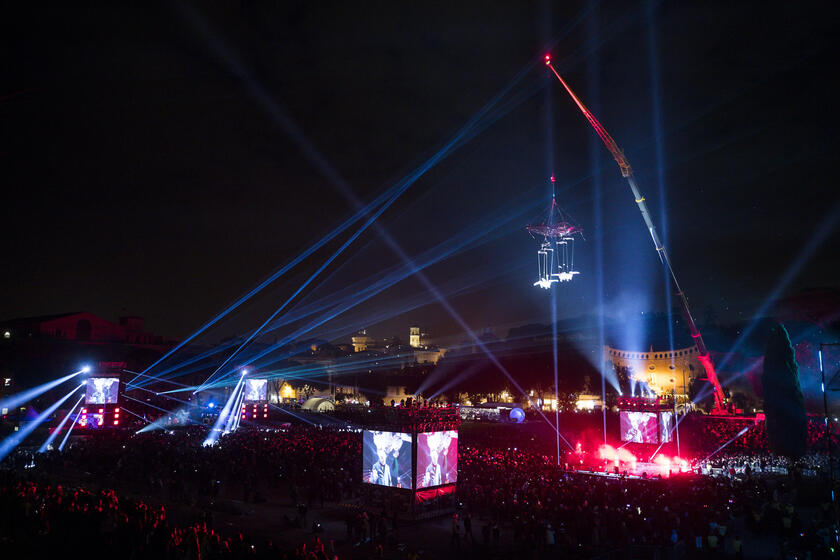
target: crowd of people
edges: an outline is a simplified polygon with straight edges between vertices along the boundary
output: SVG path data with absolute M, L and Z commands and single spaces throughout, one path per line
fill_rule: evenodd
M 373 429 L 382 429 L 395 432 L 427 432 L 457 429 L 461 419 L 457 409 L 451 406 L 429 406 L 409 398 L 398 403 L 392 402 L 391 406 L 347 406 L 335 409 L 328 414 L 332 417 L 339 419 L 353 425 L 363 425 Z
M 120 558 L 157 560 L 189 558 L 220 559 L 249 558 L 335 560 L 331 542 L 327 546 L 316 536 L 311 542 L 289 548 L 279 545 L 268 539 L 261 540 L 258 546 L 247 536 L 240 532 L 230 536 L 223 536 L 203 522 L 180 526 L 170 523 L 164 506 L 152 506 L 144 501 L 121 498 L 112 490 L 89 491 L 82 488 L 73 489 L 37 480 L 30 476 L 23 477 L 12 471 L 4 471 L 0 476 L 0 549 L 7 553 L 30 557 L 57 557 L 72 552 L 98 554 L 109 553 Z
M 277 429 L 249 426 L 222 437 L 216 445 L 205 447 L 206 427 L 133 433 L 116 431 L 73 439 L 63 453 L 18 451 L 2 462 L 0 544 L 11 548 L 35 545 L 45 555 L 68 544 L 121 553 L 128 558 L 235 558 L 250 557 L 331 559 L 356 549 L 374 557 L 409 557 L 398 544 L 401 509 L 410 509 L 410 502 L 376 501 L 372 485 L 361 484 L 362 437 L 356 430 L 297 425 Z M 762 542 L 780 542 L 785 551 L 810 550 L 815 557 L 828 556 L 834 518 L 829 507 L 827 486 L 818 479 L 803 484 L 793 476 L 756 476 L 790 460 L 773 456 L 760 446 L 761 423 L 749 427 L 758 434 L 721 453 L 706 466 L 736 472 L 738 476 L 712 477 L 686 473 L 667 480 L 641 480 L 580 474 L 564 467 L 571 459 L 544 452 L 535 435 L 524 437 L 518 425 L 503 429 L 463 429 L 458 450 L 457 510 L 451 520 L 451 547 L 496 550 L 510 548 L 535 555 L 561 552 L 568 557 L 589 557 L 628 547 L 697 556 L 727 552 L 737 554 Z M 282 512 L 282 531 L 270 535 L 219 528 L 220 504 L 226 500 L 249 504 L 276 504 Z M 748 424 L 711 420 L 699 446 L 724 443 L 735 436 Z M 346 534 L 324 536 L 318 517 L 330 504 L 344 514 Z M 802 463 L 818 473 L 826 455 L 813 454 Z M 283 543 L 285 529 L 296 536 Z
M 729 452 L 736 451 L 743 454 L 768 453 L 770 451 L 765 422 L 748 419 L 718 418 L 700 414 L 689 414 L 680 424 L 681 433 L 697 452 L 711 453 L 726 443 L 726 448 Z M 807 448 L 812 451 L 825 453 L 827 449 L 825 422 L 822 416 L 810 415 L 807 424 Z M 838 433 L 836 423 L 832 423 L 829 431 L 832 447 L 836 448 L 840 442 L 840 433 Z
M 500 525 L 511 522 L 514 540 L 524 546 L 539 549 L 548 546 L 561 549 L 568 555 L 592 556 L 611 548 L 638 547 L 653 555 L 655 550 L 674 552 L 678 557 L 743 553 L 748 534 L 752 541 L 780 536 L 785 550 L 808 550 L 816 557 L 829 556 L 834 518 L 827 492 L 822 493 L 807 507 L 802 507 L 807 501 L 784 481 L 759 478 L 735 479 L 688 475 L 653 481 L 592 476 L 558 470 L 555 457 L 530 453 L 521 450 L 468 448 L 460 452 L 459 496 L 468 510 L 484 519 L 480 533 L 484 542 L 493 539 Z
M 246 502 L 263 502 L 267 491 L 287 486 L 293 498 L 338 501 L 351 490 L 359 479 L 359 468 L 352 468 L 360 462 L 361 444 L 352 432 L 297 425 L 294 429 L 243 429 L 224 436 L 218 445 L 204 446 L 207 430 L 199 426 L 180 430 L 158 430 L 134 434 L 130 432 L 108 432 L 76 441 L 63 452 L 54 451 L 35 455 L 19 454 L 10 459 L 21 464 L 33 458 L 41 472 L 51 475 L 86 472 L 94 480 L 115 479 L 131 491 L 191 504 L 219 496 L 220 492 L 236 495 Z

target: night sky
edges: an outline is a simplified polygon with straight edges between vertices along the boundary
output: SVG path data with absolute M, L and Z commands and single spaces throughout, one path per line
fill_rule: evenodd
M 827 4 L 729 2 L 545 2 L 332 2 L 71 3 L 56 7 L 6 8 L 2 18 L 2 218 L 4 271 L 0 276 L 0 319 L 86 309 L 114 320 L 120 314 L 144 315 L 151 331 L 182 338 L 352 214 L 354 205 L 299 146 L 310 142 L 363 202 L 371 200 L 432 155 L 522 70 L 532 65 L 470 140 L 418 180 L 379 221 L 412 259 L 429 252 L 444 257 L 426 271 L 472 328 L 494 327 L 502 337 L 512 325 L 548 321 L 547 293 L 534 287 L 537 243 L 523 230 L 549 203 L 548 175 L 557 175 L 558 201 L 585 230 L 586 241 L 577 246 L 580 277 L 557 292 L 561 318 L 602 311 L 619 316 L 664 308 L 664 282 L 648 235 L 619 170 L 573 104 L 540 62 L 548 44 L 560 71 L 627 153 L 656 221 L 662 225 L 661 204 L 667 212 L 667 240 L 678 275 L 699 317 L 711 306 L 723 320 L 745 319 L 753 314 L 839 202 L 836 183 L 836 27 Z M 308 333 L 333 338 L 367 325 L 376 336 L 407 335 L 408 324 L 423 324 L 435 335 L 456 335 L 461 329 L 416 279 L 406 279 Z M 319 301 L 400 263 L 377 228 L 370 228 L 311 285 L 298 305 Z M 239 332 L 261 320 L 323 263 L 350 231 L 280 280 L 214 335 Z M 838 236 L 829 231 L 786 291 L 836 284 Z M 301 136 L 292 138 L 265 101 L 294 123 Z M 445 255 L 440 243 L 461 244 L 464 251 Z

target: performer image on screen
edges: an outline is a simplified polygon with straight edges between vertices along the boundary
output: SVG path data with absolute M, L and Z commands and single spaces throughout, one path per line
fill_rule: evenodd
M 438 462 L 438 449 L 430 449 L 430 462 L 425 471 L 423 482 L 423 487 L 436 486 L 441 484 L 441 468 Z
M 453 439 L 453 432 L 444 431 L 425 434 L 424 446 L 427 450 L 428 462 L 425 467 L 418 465 L 418 475 L 423 477 L 418 480 L 418 487 L 431 487 L 449 483 L 454 481 L 454 473 L 451 473 L 449 469 L 457 463 L 450 465 L 448 455 Z
M 635 415 L 631 415 L 629 418 L 631 425 L 627 432 L 626 439 L 627 441 L 637 443 L 643 443 L 642 433 L 639 425 L 640 423 L 639 419 Z
M 393 473 L 391 484 L 392 486 L 401 487 L 399 479 L 399 447 L 393 447 L 388 466 L 391 473 Z
M 379 448 L 377 452 L 378 456 L 378 461 L 373 464 L 370 475 L 370 482 L 374 484 L 384 485 L 388 486 L 392 485 L 392 480 L 390 467 L 386 463 L 386 455 L 385 450 Z

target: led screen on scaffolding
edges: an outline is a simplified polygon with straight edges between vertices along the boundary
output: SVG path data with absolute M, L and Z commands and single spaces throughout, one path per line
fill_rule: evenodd
M 118 402 L 119 382 L 119 378 L 89 378 L 86 383 L 86 395 L 85 404 L 114 404 Z
M 267 400 L 267 379 L 247 379 L 245 383 L 245 392 L 243 400 L 246 402 L 258 402 Z
M 417 460 L 417 489 L 433 487 L 457 482 L 458 432 L 454 430 L 424 433 L 418 434 Z
M 619 414 L 620 424 L 621 440 L 626 442 L 655 444 L 658 443 L 658 421 L 656 412 L 620 411 Z
M 660 442 L 665 443 L 671 442 L 675 427 L 674 420 L 674 413 L 670 411 L 665 411 L 660 413 L 660 420 L 659 424 L 660 428 Z
M 411 488 L 412 476 L 412 434 L 404 433 L 364 430 L 363 435 L 363 456 L 362 473 L 363 481 L 367 483 L 398 488 Z

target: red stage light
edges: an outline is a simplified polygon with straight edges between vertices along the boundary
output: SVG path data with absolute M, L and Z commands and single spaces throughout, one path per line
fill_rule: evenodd
M 546 54 L 545 57 L 545 61 L 546 65 L 549 65 L 551 62 L 551 56 L 550 54 Z
M 115 419 L 113 422 L 114 425 L 118 425 L 119 421 Z
M 114 412 L 117 413 L 121 412 L 120 411 L 120 409 L 119 408 L 115 408 Z

